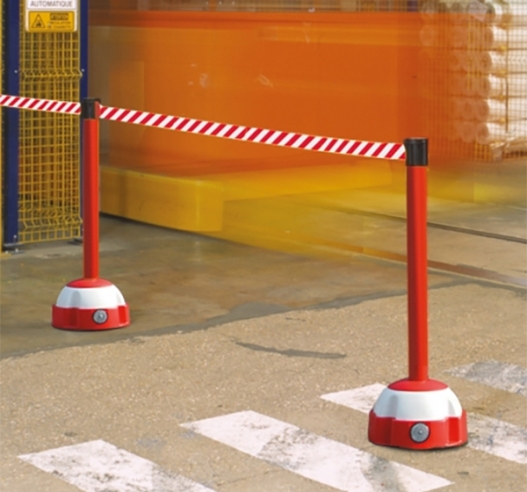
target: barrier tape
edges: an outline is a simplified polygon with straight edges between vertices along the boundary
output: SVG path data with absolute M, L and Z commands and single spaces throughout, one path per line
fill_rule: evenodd
M 406 152 L 403 144 L 351 140 L 280 131 L 200 120 L 134 110 L 123 109 L 100 105 L 100 118 L 102 119 L 190 133 L 278 146 L 338 154 L 395 160 L 404 160 Z M 36 99 L 17 96 L 0 95 L 0 106 L 30 110 L 45 111 L 66 114 L 80 114 L 80 103 L 67 102 L 43 99 Z

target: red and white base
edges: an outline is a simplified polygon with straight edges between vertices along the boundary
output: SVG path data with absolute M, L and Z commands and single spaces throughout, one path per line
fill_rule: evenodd
M 417 381 L 412 381 L 405 379 L 391 384 L 381 393 L 369 415 L 368 438 L 373 444 L 411 449 L 429 449 L 453 447 L 460 446 L 466 443 L 468 438 L 466 413 L 462 408 L 459 400 L 446 384 L 435 380 Z
M 130 317 L 129 308 L 118 288 L 108 281 L 103 279 L 80 279 L 68 283 L 62 290 L 56 302 L 52 308 L 52 327 L 69 330 L 102 330 L 126 327 L 130 324 Z

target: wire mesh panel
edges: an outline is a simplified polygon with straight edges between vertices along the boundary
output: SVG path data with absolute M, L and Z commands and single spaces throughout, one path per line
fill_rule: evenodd
M 437 77 L 436 91 L 431 90 L 432 84 L 425 85 L 429 91 L 427 100 L 428 124 L 437 128 L 428 130 L 439 136 L 438 143 L 446 156 L 488 161 L 524 155 L 527 151 L 527 48 L 527 4 L 511 1 L 505 2 L 490 1 L 485 3 L 476 1 L 460 3 L 428 2 L 425 14 L 425 24 L 421 32 L 423 51 L 422 68 L 427 77 Z
M 422 132 L 430 139 L 431 155 L 444 158 L 444 162 L 471 161 L 498 161 L 527 155 L 527 0 L 91 0 L 92 9 L 105 10 L 166 11 L 190 11 L 263 13 L 278 12 L 311 12 L 315 20 L 318 12 L 328 23 L 335 22 L 339 14 L 349 19 L 356 13 L 377 12 L 387 16 L 403 12 L 410 18 L 420 19 L 405 28 L 398 20 L 394 29 L 398 29 L 402 40 L 405 34 L 416 44 L 419 60 L 414 69 L 420 98 L 419 108 Z M 383 42 L 381 34 L 373 31 L 367 42 L 368 26 L 364 26 L 363 34 L 365 45 L 376 37 L 379 43 Z M 348 40 L 352 45 L 351 35 L 347 39 L 345 35 L 339 36 L 339 44 L 335 43 L 335 54 Z M 413 32 L 402 33 L 402 29 L 419 31 L 418 36 L 413 36 Z M 321 86 L 320 90 L 331 90 L 330 86 Z M 218 16 L 218 24 L 226 17 Z
M 447 156 L 488 161 L 523 155 L 527 152 L 527 4 L 520 0 L 503 2 L 491 1 L 486 3 L 475 1 L 459 3 L 428 2 L 424 25 L 421 31 L 423 72 L 429 80 L 424 86 L 427 90 L 426 99 L 429 116 L 426 120 L 431 127 L 429 132 L 439 137 L 437 142 Z
M 19 150 L 19 243 L 28 243 L 76 237 L 80 235 L 80 154 L 79 117 L 44 112 L 20 111 Z M 73 101 L 79 101 L 80 59 L 80 38 L 78 30 L 74 32 L 27 32 L 22 24 L 20 31 L 20 95 L 29 97 Z M 20 2 L 22 11 L 21 22 L 25 23 L 24 2 Z
M 155 10 L 196 11 L 281 12 L 297 12 L 308 11 L 313 12 L 352 11 L 395 11 L 416 10 L 417 0 L 92 0 L 90 4 L 91 8 L 98 9 Z

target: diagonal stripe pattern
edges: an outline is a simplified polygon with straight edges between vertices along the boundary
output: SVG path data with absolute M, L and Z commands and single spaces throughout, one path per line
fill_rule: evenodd
M 111 121 L 115 121 L 189 133 L 277 146 L 344 155 L 394 160 L 405 160 L 405 149 L 403 143 L 386 143 L 350 140 L 257 128 L 231 124 L 213 122 L 134 110 L 124 109 L 100 105 L 100 118 Z M 80 103 L 66 102 L 42 99 L 36 99 L 17 96 L 0 95 L 0 106 L 22 109 L 44 111 L 76 115 L 80 114 Z

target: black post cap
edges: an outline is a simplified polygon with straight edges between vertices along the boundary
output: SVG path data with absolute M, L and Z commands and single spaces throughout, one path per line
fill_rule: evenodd
M 424 138 L 410 138 L 404 140 L 404 144 L 406 151 L 406 166 L 428 166 L 428 139 Z
M 81 117 L 87 119 L 98 119 L 99 115 L 97 109 L 97 104 L 95 103 L 100 103 L 100 99 L 96 98 L 84 98 L 81 103 Z

